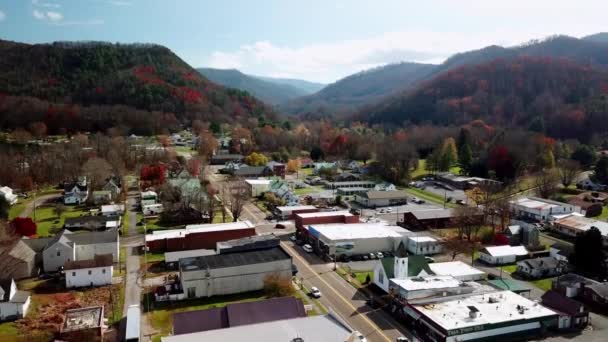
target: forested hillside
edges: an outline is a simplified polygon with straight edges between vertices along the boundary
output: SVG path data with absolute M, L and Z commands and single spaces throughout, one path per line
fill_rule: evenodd
M 509 59 L 499 59 L 484 64 L 462 66 L 444 73 L 414 90 L 395 97 L 382 104 L 366 108 L 355 118 L 373 123 L 389 123 L 394 124 L 430 122 L 441 125 L 462 124 L 477 119 L 505 127 L 523 127 L 535 131 L 543 132 L 555 137 L 587 139 L 595 132 L 605 132 L 608 128 L 608 72 L 572 62 L 566 59 L 518 57 Z
M 302 96 L 307 95 L 308 93 L 290 85 L 271 82 L 252 76 L 247 75 L 235 69 L 226 69 L 198 68 L 197 71 L 212 81 L 223 86 L 247 91 L 259 99 L 269 104 L 277 104 Z
M 407 63 L 398 63 L 364 71 L 347 77 L 327 86 L 317 93 L 291 101 L 280 106 L 279 108 L 290 114 L 309 114 L 333 115 L 347 113 L 354 110 L 357 106 L 375 101 L 395 92 L 406 88 L 427 76 L 435 66 L 429 64 Z
M 198 119 L 206 121 L 231 122 L 253 118 L 273 120 L 276 116 L 271 110 L 246 92 L 226 89 L 207 80 L 165 47 L 148 44 L 138 44 L 128 45 L 92 42 L 82 43 L 59 43 L 30 45 L 0 40 L 0 128 L 11 128 L 37 121 L 45 123 L 51 132 L 70 130 L 93 130 L 116 126 L 142 133 L 150 132 Z M 161 122 L 161 126 L 154 127 L 153 121 Z

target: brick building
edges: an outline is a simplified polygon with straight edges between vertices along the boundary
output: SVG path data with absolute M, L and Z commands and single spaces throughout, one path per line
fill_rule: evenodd
M 319 224 L 328 224 L 341 223 L 346 224 L 359 223 L 359 216 L 351 214 L 349 211 L 333 211 L 331 212 L 323 212 L 301 213 L 294 214 L 295 226 L 299 235 L 306 235 L 308 231 L 305 226 Z

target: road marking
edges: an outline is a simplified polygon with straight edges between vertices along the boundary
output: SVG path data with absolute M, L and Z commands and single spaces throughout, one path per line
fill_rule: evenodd
M 292 252 L 292 256 L 298 259 L 311 273 L 315 275 L 314 277 L 307 279 L 317 278 L 321 281 L 330 289 L 335 293 L 337 297 L 341 299 L 344 303 L 360 316 L 373 328 L 375 332 L 377 332 L 388 342 L 393 341 L 389 338 L 388 338 L 380 328 L 366 316 L 362 314 L 345 298 L 326 281 L 322 278 L 319 275 L 316 271 L 309 266 L 305 259 L 300 256 L 296 251 L 285 243 L 281 242 L 281 245 Z

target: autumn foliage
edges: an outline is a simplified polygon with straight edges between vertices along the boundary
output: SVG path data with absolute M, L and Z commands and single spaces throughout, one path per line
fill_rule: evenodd
M 24 218 L 18 217 L 13 219 L 11 223 L 15 232 L 20 235 L 29 237 L 33 236 L 37 234 L 37 226 L 35 222 L 29 217 Z
M 164 184 L 165 180 L 166 170 L 165 166 L 162 164 L 158 164 L 156 165 L 152 165 L 144 166 L 141 171 L 140 176 L 140 180 L 147 186 L 156 186 Z

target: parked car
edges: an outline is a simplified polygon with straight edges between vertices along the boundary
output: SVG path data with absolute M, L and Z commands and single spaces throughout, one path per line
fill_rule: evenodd
M 363 255 L 362 258 L 363 261 L 365 261 L 369 260 L 369 256 L 367 255 Z
M 434 263 L 435 261 L 435 259 L 431 257 L 425 256 L 425 261 L 426 259 L 427 263 Z
M 374 253 L 369 253 L 369 258 L 372 259 L 372 260 L 377 258 L 376 254 Z
M 292 276 L 295 276 L 298 272 L 299 271 L 296 265 L 294 264 L 292 264 Z
M 356 331 L 354 332 L 355 340 L 356 341 L 363 342 L 367 342 L 367 340 L 360 332 Z
M 460 199 L 456 201 L 456 204 L 460 205 L 464 205 L 466 204 L 464 200 Z
M 310 293 L 311 296 L 315 298 L 320 298 L 322 295 L 320 291 L 317 287 L 312 287 Z
M 384 210 L 388 213 L 391 213 L 392 212 L 392 208 L 386 208 L 386 210 Z
M 312 253 L 313 251 L 313 247 L 308 244 L 304 244 L 302 247 L 304 251 L 308 253 Z
M 413 203 L 420 204 L 424 204 L 425 202 L 426 201 L 415 197 L 412 200 Z
M 405 337 L 401 336 L 397 337 L 395 341 L 398 342 L 409 342 L 409 339 Z
M 290 238 L 291 241 L 295 242 L 297 239 L 295 235 L 291 235 Z
M 281 223 L 277 223 L 275 226 L 275 229 L 285 229 L 286 227 L 285 225 Z
M 380 252 L 376 253 L 376 254 L 378 258 L 379 259 L 384 257 L 384 254 L 381 252 Z
M 264 218 L 268 221 L 270 221 L 274 219 L 274 216 L 272 215 L 268 215 Z

